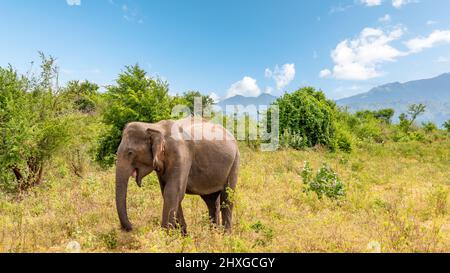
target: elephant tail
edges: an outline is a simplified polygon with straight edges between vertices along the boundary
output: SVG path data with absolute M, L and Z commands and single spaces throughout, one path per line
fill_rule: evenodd
M 240 155 L 239 150 L 237 150 L 235 158 L 233 164 L 231 168 L 228 176 L 226 185 L 226 189 L 229 188 L 233 190 L 233 192 L 236 188 L 237 183 L 238 179 L 239 170 L 240 164 Z

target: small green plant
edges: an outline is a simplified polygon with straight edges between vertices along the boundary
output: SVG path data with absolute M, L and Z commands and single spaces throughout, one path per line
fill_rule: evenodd
M 345 196 L 345 185 L 331 168 L 325 164 L 320 168 L 315 177 L 313 174 L 313 170 L 311 167 L 309 162 L 305 162 L 303 170 L 301 174 L 304 184 L 304 192 L 315 192 L 320 200 L 324 195 L 331 199 L 337 199 L 341 197 Z
M 102 241 L 107 248 L 111 250 L 116 249 L 118 245 L 118 236 L 116 231 L 115 230 L 111 230 L 110 232 L 104 233 L 99 236 L 101 241 Z
M 257 239 L 255 242 L 255 245 L 266 246 L 273 238 L 273 230 L 270 228 L 264 225 L 261 221 L 258 221 L 252 225 L 251 226 L 250 228 L 256 233 L 261 234 L 262 237 Z

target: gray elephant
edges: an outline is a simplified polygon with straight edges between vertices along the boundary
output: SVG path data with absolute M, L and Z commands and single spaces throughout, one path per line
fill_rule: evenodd
M 177 121 L 163 121 L 153 124 L 137 122 L 129 123 L 124 130 L 117 154 L 116 175 L 116 203 L 118 214 L 122 228 L 127 231 L 132 231 L 132 226 L 127 215 L 126 202 L 128 182 L 130 177 L 134 177 L 139 187 L 143 178 L 152 172 L 156 171 L 164 201 L 162 219 L 162 228 L 168 228 L 180 227 L 183 234 L 187 234 L 187 226 L 184 218 L 181 204 L 185 194 L 200 195 L 208 207 L 210 220 L 214 224 L 219 224 L 219 214 L 222 213 L 222 222 L 227 232 L 231 232 L 233 204 L 229 194 L 235 190 L 237 182 L 240 156 L 236 140 L 226 129 L 219 125 L 210 123 L 202 119 L 194 118 L 189 118 Z

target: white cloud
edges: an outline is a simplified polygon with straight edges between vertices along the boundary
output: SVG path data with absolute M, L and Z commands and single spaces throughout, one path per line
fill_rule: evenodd
M 382 63 L 395 61 L 395 59 L 406 54 L 391 46 L 392 42 L 400 38 L 403 34 L 403 28 L 398 27 L 387 33 L 380 29 L 370 28 L 366 28 L 360 33 L 358 37 L 352 40 L 345 40 L 339 43 L 332 52 L 331 56 L 335 64 L 333 71 L 325 69 L 320 72 L 320 76 L 325 77 L 332 76 L 337 79 L 350 80 L 365 80 L 377 77 L 382 74 L 377 68 Z
M 323 69 L 325 70 L 320 71 L 319 76 L 322 78 L 326 78 L 330 76 L 331 76 L 332 72 L 328 69 Z
M 240 95 L 248 97 L 256 97 L 260 95 L 261 91 L 257 84 L 256 80 L 250 77 L 246 76 L 241 80 L 231 85 L 227 92 L 227 98 L 232 97 L 238 95 Z
M 383 0 L 360 0 L 362 4 L 363 4 L 370 7 L 374 6 L 378 6 L 381 5 L 382 1 Z
M 366 80 L 380 76 L 384 73 L 379 70 L 381 65 L 388 62 L 396 61 L 398 58 L 418 53 L 426 49 L 432 48 L 440 44 L 450 44 L 450 30 L 436 30 L 426 37 L 419 37 L 403 42 L 408 50 L 401 51 L 392 46 L 393 42 L 400 39 L 403 35 L 404 31 L 402 28 L 398 27 L 386 32 L 380 29 L 366 28 L 360 33 L 358 37 L 352 40 L 345 40 L 339 43 L 331 53 L 332 59 L 335 65 L 332 70 L 328 69 L 323 69 L 318 75 L 323 78 L 331 77 L 342 80 Z M 447 60 L 441 57 L 437 62 L 444 62 Z
M 414 0 L 392 0 L 392 5 L 396 8 L 398 9 L 407 4 L 413 3 L 418 1 Z
M 385 15 L 377 20 L 380 22 L 385 23 L 392 21 L 391 20 L 391 16 L 388 14 Z
M 80 6 L 81 4 L 81 0 L 66 0 L 66 3 L 70 6 Z
M 443 31 L 439 30 L 435 30 L 427 37 L 420 37 L 410 40 L 405 43 L 411 53 L 416 53 L 420 52 L 425 49 L 434 47 L 436 44 L 445 43 L 450 43 L 450 30 Z
M 213 99 L 214 102 L 217 103 L 220 101 L 220 96 L 219 96 L 214 92 L 213 92 L 208 96 L 212 99 Z
M 354 7 L 354 5 L 347 5 L 345 6 L 341 5 L 337 5 L 339 6 L 334 6 L 330 8 L 329 14 L 339 13 L 344 12 Z
M 392 0 L 392 6 L 398 9 L 399 9 L 408 4 L 412 3 L 416 3 L 419 1 L 417 0 Z M 382 5 L 384 0 L 359 0 L 360 3 L 368 7 L 373 7 Z
M 268 68 L 265 69 L 265 76 L 268 78 L 272 78 L 275 82 L 278 90 L 280 90 L 288 85 L 294 80 L 296 73 L 295 64 L 285 64 L 280 68 L 277 64 L 274 70 L 275 71 L 273 71 Z
M 437 21 L 431 20 L 429 20 L 425 23 L 430 26 L 433 25 L 437 24 Z

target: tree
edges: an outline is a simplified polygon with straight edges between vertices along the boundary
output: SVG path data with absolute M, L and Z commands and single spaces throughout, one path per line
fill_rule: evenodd
M 386 108 L 388 109 L 383 109 L 376 111 L 373 112 L 374 117 L 388 124 L 392 123 L 391 122 L 392 117 L 393 117 L 395 112 L 394 109 Z
M 109 86 L 105 95 L 105 100 L 108 105 L 103 114 L 103 122 L 109 126 L 109 132 L 102 137 L 97 151 L 96 160 L 104 167 L 111 166 L 114 162 L 115 158 L 115 154 L 120 143 L 122 131 L 127 123 L 134 121 L 150 122 L 151 123 L 170 118 L 171 111 L 170 104 L 170 98 L 168 92 L 168 84 L 158 79 L 153 79 L 147 76 L 146 72 L 137 65 L 125 67 L 125 71 L 120 74 L 116 86 Z
M 411 104 L 408 110 L 408 114 L 410 118 L 410 126 L 414 123 L 418 116 L 419 116 L 424 113 L 425 113 L 426 109 L 426 106 L 422 104 Z
M 82 82 L 78 81 L 70 81 L 67 85 L 63 92 L 66 97 L 70 100 L 73 101 L 73 105 L 75 109 L 83 113 L 93 114 L 97 109 L 98 102 L 100 94 L 98 93 L 99 87 L 97 84 L 86 81 Z
M 18 190 L 22 191 L 41 183 L 46 163 L 57 153 L 62 150 L 69 137 L 69 128 L 76 118 L 68 105 L 67 101 L 60 95 L 60 90 L 57 84 L 58 74 L 58 69 L 53 58 L 40 53 L 42 61 L 40 74 L 27 77 L 18 75 L 18 73 L 10 67 L 6 69 L 0 67 L 0 133 L 2 137 L 0 141 L 0 186 L 4 189 L 13 191 Z
M 325 95 L 321 91 L 317 91 L 311 87 L 305 87 L 290 94 L 288 93 L 278 99 L 274 103 L 279 109 L 280 134 L 291 134 L 296 141 L 296 148 L 300 148 L 298 143 L 304 143 L 305 146 L 311 147 L 320 144 L 333 148 L 335 144 L 335 132 L 333 112 L 335 111 L 335 103 L 326 99 Z
M 174 96 L 172 99 L 171 106 L 173 107 L 177 105 L 183 105 L 188 107 L 190 111 L 191 115 L 201 114 L 203 116 L 207 114 L 209 108 L 214 104 L 214 100 L 209 96 L 207 95 L 203 95 L 198 91 L 189 91 L 184 93 L 180 96 Z M 196 113 L 194 112 L 198 109 L 194 109 L 195 99 L 200 97 L 202 105 L 201 112 L 202 113 Z
M 399 116 L 400 124 L 400 128 L 405 132 L 409 132 L 409 131 L 416 120 L 421 114 L 425 113 L 426 109 L 426 106 L 422 104 L 411 104 L 408 109 L 407 114 L 403 113 Z
M 431 133 L 437 130 L 438 130 L 438 129 L 435 123 L 431 122 L 431 121 L 427 122 L 423 122 L 422 125 L 423 130 L 427 133 Z
M 365 110 L 356 112 L 356 117 L 363 119 L 374 118 L 384 122 L 388 124 L 390 124 L 395 111 L 392 109 L 386 108 L 388 109 L 383 109 L 376 111 Z
M 447 131 L 448 132 L 450 133 L 450 119 L 446 121 L 443 125 L 443 126 Z

